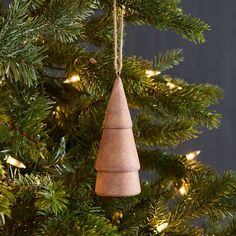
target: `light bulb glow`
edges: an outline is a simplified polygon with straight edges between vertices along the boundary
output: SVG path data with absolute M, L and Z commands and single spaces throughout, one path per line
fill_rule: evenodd
M 192 160 L 200 154 L 202 152 L 200 150 L 196 150 L 198 151 L 191 152 L 186 155 L 187 160 Z
M 80 76 L 78 75 L 72 75 L 72 76 L 65 80 L 64 83 L 74 83 L 80 81 Z
M 148 78 L 159 75 L 160 73 L 161 75 L 161 72 L 157 70 L 146 70 L 146 72 L 145 73 Z
M 187 190 L 185 186 L 184 185 L 180 187 L 179 190 L 178 190 L 181 195 L 186 195 L 187 194 Z
M 179 193 L 183 196 L 187 194 L 189 189 L 189 185 L 186 181 L 182 180 L 182 184 L 180 188 L 178 190 Z
M 167 228 L 168 224 L 169 223 L 163 223 L 155 227 L 156 231 L 160 233 L 161 232 L 166 228 Z
M 167 86 L 171 89 L 177 89 L 182 90 L 182 87 L 179 86 L 171 82 L 167 82 Z
M 5 159 L 6 163 L 7 163 L 18 168 L 21 168 L 25 169 L 26 167 L 23 163 L 9 155 L 6 155 Z

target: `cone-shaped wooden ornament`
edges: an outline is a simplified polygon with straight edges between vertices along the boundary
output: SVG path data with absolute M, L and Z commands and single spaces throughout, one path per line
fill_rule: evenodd
M 103 124 L 103 134 L 100 143 L 100 147 L 97 158 L 96 163 L 97 176 L 95 189 L 96 195 L 117 197 L 126 196 L 131 196 L 139 194 L 141 190 L 138 171 L 140 169 L 140 165 L 134 139 L 132 128 L 132 122 L 126 98 L 121 79 L 117 77 L 114 84 L 106 112 Z

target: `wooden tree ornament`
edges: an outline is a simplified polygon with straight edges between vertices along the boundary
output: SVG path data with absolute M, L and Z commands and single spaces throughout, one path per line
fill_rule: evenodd
M 116 23 L 116 4 L 114 0 L 114 25 L 115 57 L 115 69 L 117 73 L 117 77 L 115 80 L 103 123 L 103 131 L 96 163 L 97 176 L 96 181 L 95 191 L 97 195 L 114 197 L 131 196 L 139 194 L 141 190 L 140 186 L 139 173 L 140 165 L 137 152 L 132 129 L 132 122 L 125 94 L 122 82 L 119 76 L 122 65 L 122 54 L 123 22 L 123 12 L 121 15 L 121 39 L 119 60 L 117 60 L 117 46 Z

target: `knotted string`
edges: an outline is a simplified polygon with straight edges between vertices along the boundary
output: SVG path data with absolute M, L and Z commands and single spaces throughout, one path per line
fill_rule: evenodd
M 123 40 L 124 22 L 123 20 L 124 16 L 124 8 L 122 5 L 120 13 L 120 17 L 119 28 L 120 26 L 119 33 L 120 39 L 118 43 L 118 41 L 117 30 L 118 32 L 117 25 L 117 11 L 116 0 L 114 0 L 113 5 L 113 10 L 114 28 L 114 67 L 117 75 L 120 75 L 122 69 L 123 59 Z M 119 46 L 119 50 L 118 48 Z

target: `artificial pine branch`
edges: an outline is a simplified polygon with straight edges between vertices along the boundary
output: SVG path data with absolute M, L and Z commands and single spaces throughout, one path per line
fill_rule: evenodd
M 182 9 L 178 6 L 179 2 L 175 0 L 167 0 L 163 1 L 159 0 L 145 1 L 138 0 L 136 1 L 121 1 L 121 4 L 125 5 L 126 9 L 126 17 L 128 21 L 135 22 L 139 24 L 148 24 L 153 26 L 161 30 L 170 30 L 175 32 L 185 38 L 191 41 L 201 43 L 205 42 L 204 31 L 209 30 L 209 26 L 205 23 L 199 19 L 191 17 L 189 14 L 185 14 Z
M 154 65 L 158 70 L 162 72 L 166 70 L 170 69 L 177 65 L 181 62 L 183 61 L 183 53 L 182 49 L 172 49 L 174 50 L 169 50 L 163 54 L 161 53 L 160 52 L 156 58 L 155 57 Z

